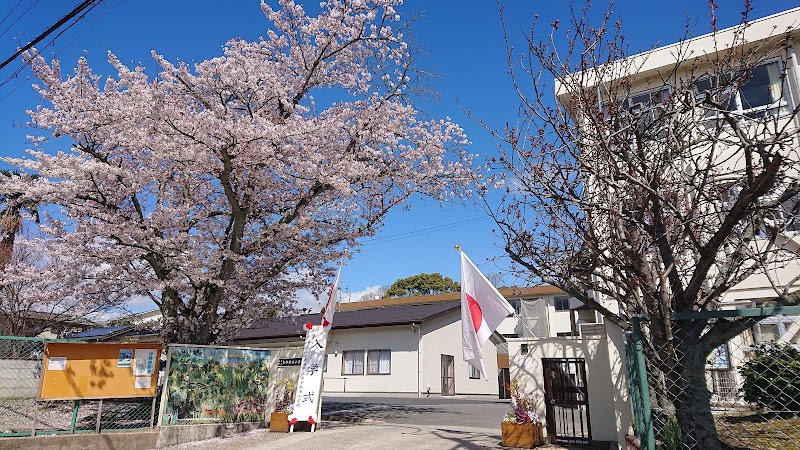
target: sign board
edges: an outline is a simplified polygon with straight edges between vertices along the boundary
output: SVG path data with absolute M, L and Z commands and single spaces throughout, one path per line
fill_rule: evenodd
M 322 382 L 322 376 L 328 332 L 320 325 L 315 325 L 307 332 L 298 382 L 296 389 L 293 412 L 289 417 L 290 423 L 294 417 L 299 421 L 308 421 L 312 417 L 315 423 L 319 421 L 318 412 Z
M 50 342 L 46 344 L 42 370 L 41 385 L 39 400 L 67 400 L 148 397 L 156 395 L 159 361 L 162 345 L 151 343 L 78 343 Z
M 279 358 L 278 363 L 278 367 L 299 366 L 302 364 L 302 358 Z

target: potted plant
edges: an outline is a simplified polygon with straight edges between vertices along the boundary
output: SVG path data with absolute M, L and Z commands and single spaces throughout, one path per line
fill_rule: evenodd
M 288 377 L 281 380 L 276 380 L 274 384 L 275 399 L 276 399 L 275 411 L 270 414 L 270 423 L 269 425 L 270 431 L 281 432 L 289 432 L 289 425 L 288 416 L 292 413 L 294 401 L 295 385 Z
M 503 419 L 501 424 L 502 440 L 502 446 L 512 447 L 529 448 L 544 444 L 543 427 L 538 415 L 534 412 L 536 396 L 531 393 L 526 393 L 520 389 L 518 380 L 514 379 L 509 387 L 511 396 L 510 411 Z

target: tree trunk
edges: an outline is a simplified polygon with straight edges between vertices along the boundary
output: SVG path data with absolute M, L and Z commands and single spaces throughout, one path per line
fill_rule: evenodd
M 690 333 L 676 333 L 677 340 L 675 345 L 676 363 L 669 372 L 670 384 L 669 389 L 674 400 L 675 416 L 681 432 L 680 439 L 684 448 L 708 450 L 717 450 L 721 449 L 710 405 L 711 396 L 707 386 L 705 371 L 706 359 L 709 353 L 705 346 L 701 344 L 697 338 Z
M 162 294 L 161 312 L 162 314 L 162 324 L 163 330 L 162 335 L 165 343 L 179 343 L 179 338 L 178 334 L 179 326 L 179 321 L 177 311 L 178 304 L 180 299 L 175 291 L 170 289 L 165 289 Z

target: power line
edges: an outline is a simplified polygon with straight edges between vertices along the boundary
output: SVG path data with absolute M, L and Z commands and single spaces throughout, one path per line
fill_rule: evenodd
M 10 63 L 20 55 L 44 39 L 68 21 L 80 13 L 85 9 L 90 6 L 98 0 L 85 0 L 77 6 L 69 13 L 60 19 L 58 22 L 47 29 L 0 64 L 0 70 Z
M 40 1 L 36 0 L 12 23 L 0 34 L 0 38 L 4 35 L 20 20 Z M 2 24 L 13 12 L 21 2 L 23 0 L 19 0 L 17 4 L 6 16 L 0 24 Z
M 118 5 L 123 0 L 116 0 L 118 1 L 96 19 L 53 55 L 53 58 L 57 56 L 84 34 L 106 15 Z M 58 37 L 68 30 L 89 13 L 97 5 L 94 5 L 87 10 L 71 24 L 57 35 L 44 46 L 43 49 L 52 45 Z M 25 67 L 30 66 L 30 62 L 25 62 L 20 68 L 15 71 L 12 75 L 2 82 L 0 82 L 0 87 L 5 85 L 17 76 Z M 0 103 L 7 98 L 27 81 L 32 77 L 29 75 L 18 84 L 0 99 Z
M 362 245 L 369 245 L 380 244 L 393 241 L 417 236 L 445 230 L 483 221 L 490 218 L 487 216 L 483 216 L 450 223 L 396 234 L 369 239 L 362 241 Z

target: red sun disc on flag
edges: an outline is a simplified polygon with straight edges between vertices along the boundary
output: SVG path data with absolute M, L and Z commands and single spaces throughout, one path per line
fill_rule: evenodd
M 483 315 L 481 309 L 479 305 L 473 297 L 468 294 L 465 296 L 467 297 L 468 305 L 473 325 L 476 332 L 480 329 L 482 323 Z

